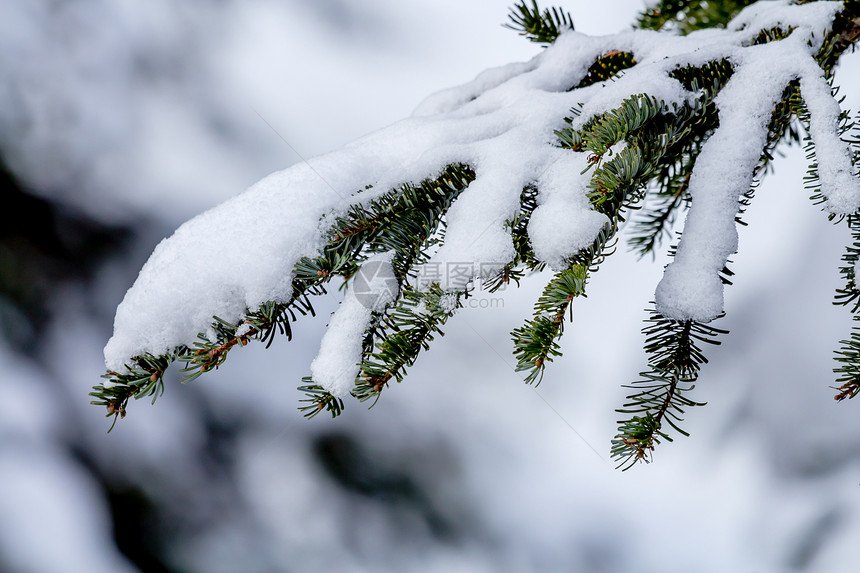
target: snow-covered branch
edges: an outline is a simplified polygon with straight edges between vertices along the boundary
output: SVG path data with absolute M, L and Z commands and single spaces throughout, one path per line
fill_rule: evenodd
M 349 281 L 346 299 L 332 320 L 306 384 L 318 408 L 337 414 L 346 395 L 377 398 L 389 380 L 398 380 L 478 282 L 501 285 L 545 266 L 556 272 L 536 307 L 534 319 L 513 332 L 519 370 L 528 371 L 527 382 L 537 380 L 554 355 L 572 299 L 584 293 L 588 277 L 611 250 L 620 225 L 650 198 L 659 205 L 653 235 L 644 242 L 654 247 L 674 217 L 689 207 L 680 244 L 655 293 L 657 324 L 681 324 L 679 350 L 670 361 L 654 360 L 655 373 L 681 372 L 684 384 L 693 381 L 699 368 L 679 367 L 680 361 L 703 362 L 686 341 L 690 332 L 718 332 L 700 326 L 724 313 L 722 272 L 738 245 L 736 217 L 776 143 L 784 139 L 796 117 L 806 127 L 825 208 L 833 215 L 851 218 L 860 206 L 860 178 L 842 136 L 846 122 L 827 80 L 838 55 L 848 44 L 832 24 L 844 7 L 841 2 L 792 3 L 781 0 L 751 4 L 723 29 L 706 29 L 685 35 L 643 30 L 592 38 L 571 30 L 564 13 L 521 10 L 513 22 L 549 46 L 531 61 L 486 71 L 468 84 L 430 96 L 409 118 L 337 150 L 267 177 L 241 195 L 188 222 L 157 247 L 117 311 L 114 334 L 104 350 L 110 380 L 92 393 L 111 412 L 124 412 L 129 397 L 154 391 L 169 361 L 187 360 L 193 376 L 219 365 L 231 348 L 252 338 L 269 339 L 278 328 L 291 334 L 296 314 L 312 310 L 308 297 L 321 292 L 336 275 Z M 456 267 L 470 271 L 427 281 L 429 270 Z M 629 435 L 620 442 L 641 453 L 653 442 Z M 374 296 L 385 291 L 384 303 L 367 304 L 357 291 L 359 285 Z M 367 281 L 370 267 L 394 281 Z M 656 411 L 664 412 L 676 394 L 669 392 Z

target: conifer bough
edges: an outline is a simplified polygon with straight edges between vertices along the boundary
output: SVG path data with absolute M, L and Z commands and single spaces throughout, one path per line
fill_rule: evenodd
M 534 306 L 534 316 L 512 331 L 513 351 L 526 383 L 539 383 L 548 364 L 561 353 L 558 343 L 575 299 L 585 294 L 589 278 L 615 249 L 620 226 L 629 225 L 631 248 L 643 255 L 661 247 L 678 219 L 685 218 L 680 240 L 666 247 L 673 257 L 658 285 L 644 332 L 649 369 L 634 381 L 610 452 L 621 468 L 650 458 L 655 445 L 680 432 L 685 409 L 698 404 L 690 394 L 706 358 L 702 350 L 727 332 L 711 324 L 724 314 L 723 288 L 730 283 L 729 256 L 737 250 L 737 225 L 778 145 L 803 142 L 810 162 L 805 186 L 832 221 L 848 225 L 853 235 L 839 270 L 845 280 L 835 299 L 860 319 L 860 283 L 855 279 L 860 258 L 860 144 L 848 112 L 840 109 L 832 79 L 836 62 L 860 37 L 860 2 L 711 2 L 667 0 L 642 14 L 636 30 L 595 39 L 575 32 L 570 15 L 556 8 L 541 10 L 535 2 L 515 5 L 506 25 L 547 48 L 532 60 L 486 71 L 470 83 L 432 95 L 407 119 L 334 152 L 267 177 L 241 195 L 186 223 L 157 247 L 117 311 L 114 334 L 105 349 L 107 375 L 91 394 L 115 421 L 125 415 L 129 399 L 163 394 L 163 373 L 173 361 L 182 362 L 185 381 L 220 366 L 234 347 L 291 334 L 302 315 L 313 313 L 312 299 L 335 284 L 347 285 L 345 299 L 333 315 L 318 354 L 300 388 L 307 394 L 301 408 L 309 418 L 324 410 L 337 417 L 349 396 L 374 403 L 392 382 L 398 382 L 479 283 L 494 291 L 530 273 L 550 269 L 554 273 Z M 860 393 L 860 328 L 836 351 L 838 400 Z M 455 276 L 438 274 L 453 265 L 468 269 Z

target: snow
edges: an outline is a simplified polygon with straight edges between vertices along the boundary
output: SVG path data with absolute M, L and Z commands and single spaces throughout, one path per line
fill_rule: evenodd
M 738 50 L 730 55 L 736 71 L 715 100 L 719 110 L 720 128 L 705 144 L 695 164 L 690 183 L 691 205 L 674 261 L 668 266 L 655 294 L 658 312 L 671 319 L 709 322 L 724 312 L 723 287 L 718 274 L 738 247 L 738 236 L 735 221 L 740 197 L 753 183 L 754 170 L 766 141 L 768 125 L 774 106 L 791 80 L 800 79 L 802 94 L 811 112 L 810 134 L 816 146 L 821 182 L 828 210 L 837 214 L 850 214 L 860 209 L 860 179 L 854 175 L 848 148 L 838 137 L 837 120 L 840 110 L 820 69 L 811 58 L 814 53 L 808 43 L 813 28 L 805 27 L 806 35 L 797 30 L 784 40 Z
M 704 323 L 723 313 L 723 288 L 719 275 L 729 256 L 738 250 L 738 235 L 734 219 L 737 214 L 739 197 L 751 187 L 755 169 L 766 141 L 768 125 L 775 105 L 779 100 L 787 83 L 793 78 L 794 63 L 780 56 L 786 51 L 784 45 L 772 43 L 747 49 L 757 56 L 745 58 L 715 101 L 719 110 L 720 128 L 705 143 L 693 169 L 690 184 L 691 205 L 674 261 L 669 266 L 656 291 L 657 309 L 664 316 L 680 320 L 693 319 Z
M 358 374 L 362 356 L 364 332 L 371 326 L 373 312 L 382 310 L 394 302 L 398 294 L 397 282 L 390 263 L 393 252 L 369 258 L 358 271 L 358 275 L 362 280 L 356 280 L 352 282 L 343 301 L 338 309 L 332 316 L 321 343 L 319 353 L 310 366 L 313 380 L 336 397 L 343 398 L 347 396 Z
M 832 97 L 830 86 L 817 70 L 810 70 L 801 77 L 801 92 L 810 112 L 810 135 L 815 145 L 815 154 L 820 184 L 826 199 L 826 208 L 829 212 L 840 215 L 848 215 L 860 209 L 860 177 L 853 166 L 849 150 L 838 136 L 838 117 L 841 111 L 838 102 Z
M 560 150 L 556 161 L 550 165 L 537 181 L 540 203 L 533 213 L 529 221 L 528 232 L 532 247 L 537 258 L 548 263 L 551 268 L 560 270 L 566 266 L 565 260 L 592 243 L 595 236 L 610 220 L 605 215 L 589 209 L 586 186 L 591 173 L 582 174 L 588 164 L 585 154 L 574 154 Z
M 798 77 L 813 118 L 809 134 L 820 148 L 819 169 L 828 209 L 839 214 L 855 212 L 860 204 L 860 187 L 846 147 L 834 132 L 839 109 L 811 56 L 840 4 L 835 2 L 796 6 L 783 2 L 761 2 L 742 12 L 726 31 L 710 30 L 677 38 L 644 30 L 594 38 L 570 31 L 530 61 L 489 70 L 463 86 L 432 95 L 409 118 L 323 156 L 269 176 L 239 196 L 183 225 L 171 238 L 160 244 L 117 310 L 114 334 L 104 350 L 107 368 L 122 372 L 130 358 L 145 352 L 161 354 L 194 340 L 198 332 L 208 332 L 212 315 L 237 323 L 245 312 L 268 300 L 285 301 L 291 292 L 289 271 L 301 256 L 313 256 L 323 246 L 324 220 L 344 212 L 350 203 L 366 202 L 396 186 L 434 177 L 449 163 L 468 163 L 477 176 L 446 213 L 446 240 L 427 263 L 441 266 L 464 265 L 476 270 L 449 280 L 446 289 L 461 290 L 474 278 L 486 278 L 515 255 L 506 222 L 518 213 L 521 189 L 537 183 L 539 204 L 527 229 L 538 258 L 559 269 L 574 252 L 592 242 L 608 219 L 591 208 L 585 196 L 587 179 L 581 175 L 585 154 L 559 150 L 552 135 L 572 107 L 582 104 L 575 128 L 633 95 L 645 92 L 669 104 L 683 104 L 696 96 L 667 74 L 674 68 L 729 57 L 736 72 L 717 98 L 721 127 L 704 147 L 692 174 L 690 192 L 693 199 L 675 261 L 668 266 L 655 294 L 659 311 L 671 319 L 709 321 L 724 311 L 723 287 L 718 276 L 728 257 L 738 249 L 735 222 L 739 196 L 749 188 L 764 143 L 771 111 L 788 82 Z M 350 294 L 331 321 L 336 333 L 324 342 L 313 369 L 326 379 L 326 387 L 342 394 L 359 355 L 362 326 L 368 325 L 369 315 Z M 572 90 L 597 56 L 619 48 L 632 51 L 639 64 L 615 81 Z M 788 39 L 759 46 L 745 46 L 761 30 L 779 25 L 796 27 Z M 357 196 L 370 183 L 373 187 Z
M 325 228 L 319 222 L 323 216 L 344 213 L 350 202 L 368 201 L 391 188 L 436 176 L 449 162 L 469 162 L 478 176 L 447 214 L 447 242 L 430 261 L 435 264 L 472 264 L 481 269 L 495 268 L 513 258 L 513 245 L 504 223 L 518 212 L 521 188 L 537 179 L 557 155 L 552 133 L 577 100 L 574 92 L 564 92 L 555 72 L 562 56 L 548 48 L 527 65 L 502 73 L 513 76 L 498 86 L 492 73 L 465 88 L 467 92 L 486 89 L 479 97 L 443 113 L 406 119 L 335 151 L 271 175 L 242 194 L 184 224 L 174 235 L 159 245 L 117 310 L 113 336 L 105 348 L 106 366 L 121 373 L 131 357 L 146 352 L 159 355 L 196 339 L 197 332 L 208 332 L 212 315 L 237 323 L 246 309 L 252 309 L 268 300 L 283 301 L 291 292 L 289 270 L 303 256 L 313 256 L 322 245 Z M 566 85 L 575 84 L 587 71 L 588 63 L 581 64 L 574 73 L 568 72 Z M 559 48 L 578 54 L 577 44 L 567 41 Z M 605 39 L 602 46 L 594 46 L 593 53 L 604 51 L 609 44 Z M 370 182 L 374 188 L 354 196 Z M 463 288 L 456 281 L 450 288 Z
M 774 0 L 765 2 L 758 2 L 747 7 L 730 22 L 726 29 L 737 32 L 746 42 L 755 37 L 760 30 L 773 28 L 778 26 L 784 30 L 791 28 L 796 28 L 809 43 L 811 51 L 815 52 L 820 49 L 826 31 L 830 29 L 831 24 L 835 15 L 842 10 L 842 2 L 833 1 L 815 2 L 802 5 L 794 5 L 788 0 Z
M 362 336 L 371 323 L 372 310 L 360 304 L 351 288 L 337 311 L 333 314 L 327 330 L 321 342 L 320 350 L 310 367 L 312 377 L 316 383 L 336 397 L 343 398 L 347 396 L 358 374 L 362 356 Z

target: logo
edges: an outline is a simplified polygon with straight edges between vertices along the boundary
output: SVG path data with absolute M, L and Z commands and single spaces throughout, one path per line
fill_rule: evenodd
M 353 293 L 358 301 L 366 308 L 373 310 L 379 310 L 396 299 L 399 292 L 399 283 L 390 264 L 385 261 L 371 260 L 364 263 L 355 275 L 352 286 Z

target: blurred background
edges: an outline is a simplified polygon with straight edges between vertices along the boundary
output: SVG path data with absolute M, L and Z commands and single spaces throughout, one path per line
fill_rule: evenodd
M 114 310 L 154 246 L 188 218 L 234 195 L 265 175 L 406 117 L 427 94 L 469 80 L 484 68 L 530 59 L 541 49 L 503 28 L 510 0 L 364 0 L 147 0 L 0 0 L 0 409 L 0 572 L 281 572 L 330 571 L 599 572 L 854 571 L 860 524 L 860 418 L 857 404 L 833 402 L 832 352 L 851 329 L 849 313 L 830 305 L 847 230 L 828 223 L 801 187 L 806 163 L 799 149 L 787 149 L 750 207 L 721 326 L 733 331 L 710 356 L 694 398 L 710 403 L 686 416 L 691 437 L 657 449 L 655 463 L 622 473 L 613 469 L 608 453 L 626 383 L 645 367 L 640 323 L 666 260 L 638 261 L 622 247 L 595 275 L 562 342 L 564 356 L 551 366 L 536 392 L 513 371 L 509 331 L 528 317 L 546 277 L 536 277 L 505 293 L 503 306 L 464 309 L 401 385 L 389 389 L 372 411 L 352 400 L 341 419 L 302 419 L 295 387 L 307 372 L 337 295 L 319 301 L 317 317 L 300 320 L 294 340 L 236 350 L 221 370 L 182 387 L 173 373 L 164 396 L 153 406 L 137 401 L 109 436 L 103 410 L 89 405 L 88 392 L 104 371 L 102 349 L 111 333 Z M 562 1 L 582 33 L 603 34 L 628 29 L 643 3 Z M 839 72 L 847 109 L 860 110 L 860 59 L 846 55 Z

